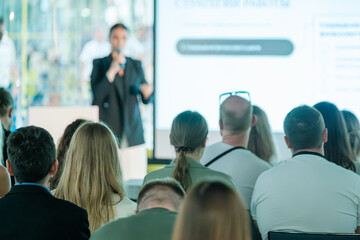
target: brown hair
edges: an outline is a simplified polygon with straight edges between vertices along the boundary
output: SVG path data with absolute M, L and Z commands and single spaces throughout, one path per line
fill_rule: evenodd
M 56 153 L 56 158 L 58 161 L 58 170 L 54 176 L 50 179 L 50 188 L 51 190 L 56 189 L 57 186 L 63 171 L 64 164 L 65 160 L 65 156 L 70 144 L 71 139 L 73 135 L 80 125 L 86 122 L 86 120 L 82 119 L 77 119 L 67 126 L 62 136 L 59 140 L 59 142 Z
M 204 117 L 200 114 L 196 112 L 189 111 L 185 111 L 176 116 L 172 123 L 170 135 L 170 143 L 174 146 L 177 156 L 175 160 L 176 164 L 173 174 L 173 177 L 179 182 L 186 191 L 191 184 L 191 178 L 189 174 L 189 164 L 186 158 L 186 153 L 192 153 L 198 151 L 200 151 L 208 133 L 208 126 Z
M 212 181 L 210 182 L 201 182 L 191 189 L 181 209 L 175 225 L 172 240 L 204 240 L 250 240 L 250 236 L 249 215 L 241 198 L 235 191 L 222 182 Z
M 350 145 L 349 137 L 347 131 L 344 119 L 342 114 L 334 104 L 327 102 L 321 102 L 314 105 L 314 108 L 321 112 L 325 122 L 325 125 L 328 130 L 328 141 L 324 145 L 324 150 L 326 159 L 338 165 L 355 172 L 355 166 L 353 162 L 356 159 Z
M 67 154 L 63 173 L 61 177 L 57 188 L 55 191 L 55 197 L 73 202 L 88 211 L 89 225 L 90 231 L 92 232 L 104 224 L 115 219 L 115 205 L 119 202 L 114 202 L 113 195 L 118 195 L 121 201 L 125 195 L 125 188 L 122 179 L 118 150 L 118 144 L 114 135 L 111 131 L 104 123 L 86 122 L 77 129 L 72 138 Z
M 360 126 L 359 121 L 355 115 L 351 112 L 346 110 L 341 111 L 341 112 L 344 118 L 347 129 L 349 136 L 350 144 L 353 151 L 355 155 L 355 157 L 359 157 L 360 153 Z
M 275 146 L 272 134 L 270 125 L 266 114 L 261 108 L 257 106 L 253 106 L 253 114 L 257 117 L 256 126 L 252 127 L 250 132 L 248 145 L 247 148 L 256 155 L 260 158 L 270 163 L 270 158 L 276 154 L 275 150 Z

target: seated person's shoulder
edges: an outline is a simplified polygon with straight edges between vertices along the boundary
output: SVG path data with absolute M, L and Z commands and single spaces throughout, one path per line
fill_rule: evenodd
M 148 173 L 145 177 L 143 183 L 143 185 L 149 181 L 154 179 L 159 178 L 171 177 L 172 175 L 173 168 L 167 168 L 165 165 L 165 167 Z
M 128 222 L 129 217 L 127 218 L 123 218 L 117 219 L 113 221 L 106 223 L 99 228 L 92 234 L 90 239 L 93 240 L 101 240 L 105 239 L 109 240 L 113 239 L 117 239 L 121 231 L 121 227 L 127 220 Z
M 76 216 L 78 217 L 82 217 L 85 215 L 87 215 L 87 211 L 83 208 L 82 208 L 71 202 L 66 200 L 60 199 L 53 197 L 52 199 L 54 207 L 56 206 L 58 212 L 66 212 L 71 211 L 72 213 L 72 217 Z
M 209 169 L 205 169 L 209 171 L 206 172 L 208 173 L 202 177 L 201 176 L 201 180 L 209 180 L 213 181 L 215 180 L 220 181 L 228 185 L 228 186 L 233 188 L 236 189 L 235 185 L 233 181 L 232 177 L 222 172 L 217 171 L 215 170 Z

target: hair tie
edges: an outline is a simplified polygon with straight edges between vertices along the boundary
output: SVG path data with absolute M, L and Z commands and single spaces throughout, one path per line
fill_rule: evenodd
M 179 152 L 180 151 L 184 151 L 185 152 L 189 151 L 189 148 L 185 146 L 182 146 L 178 147 Z

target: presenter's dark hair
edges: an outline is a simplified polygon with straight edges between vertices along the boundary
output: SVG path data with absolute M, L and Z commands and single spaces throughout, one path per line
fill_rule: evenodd
M 355 115 L 351 112 L 346 110 L 341 111 L 341 112 L 344 118 L 348 133 L 349 137 L 350 144 L 353 151 L 355 155 L 355 157 L 358 157 L 360 154 L 360 126 L 359 121 Z
M 37 182 L 43 179 L 49 172 L 55 160 L 56 148 L 52 136 L 45 129 L 34 126 L 30 126 L 17 129 L 12 133 L 10 135 L 7 141 L 8 147 L 7 151 L 9 160 L 17 182 Z
M 56 153 L 56 158 L 58 161 L 58 170 L 51 180 L 50 181 L 50 189 L 56 189 L 57 186 L 59 181 L 62 174 L 65 161 L 65 156 L 69 147 L 71 139 L 75 132 L 79 127 L 82 124 L 86 122 L 86 120 L 82 119 L 77 119 L 67 126 L 62 136 L 59 141 Z
M 4 21 L 3 17 L 0 17 L 0 25 L 1 27 L 4 23 Z
M 314 105 L 317 110 L 320 111 L 324 119 L 326 128 L 328 129 L 328 140 L 324 146 L 324 150 L 326 159 L 338 165 L 350 170 L 355 171 L 355 167 L 353 162 L 355 158 L 351 148 L 349 138 L 346 127 L 344 119 L 341 113 L 335 105 L 331 103 L 327 102 L 321 102 Z
M 325 127 L 324 121 L 321 113 L 314 108 L 307 106 L 299 106 L 290 111 L 285 118 L 284 123 L 284 132 L 292 147 L 292 150 L 296 151 L 302 149 L 321 148 L 323 140 L 323 134 Z
M 208 126 L 206 121 L 202 115 L 196 112 L 189 111 L 185 111 L 176 116 L 172 123 L 170 135 L 170 143 L 174 146 L 177 156 L 175 160 L 176 164 L 173 174 L 173 176 L 182 186 L 186 191 L 191 184 L 191 178 L 189 174 L 189 164 L 186 158 L 185 154 L 200 151 L 203 146 L 204 141 L 208 134 Z
M 120 28 L 126 30 L 128 33 L 129 31 L 129 30 L 124 24 L 120 23 L 117 23 L 113 25 L 110 29 L 109 36 L 111 37 L 112 34 L 114 30 Z

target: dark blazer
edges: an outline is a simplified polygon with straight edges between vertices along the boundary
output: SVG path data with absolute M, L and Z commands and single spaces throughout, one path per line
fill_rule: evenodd
M 140 85 L 147 83 L 145 79 L 141 64 L 139 61 L 126 57 L 125 71 L 123 77 L 116 75 L 113 83 L 109 82 L 106 76 L 106 73 L 112 62 L 112 56 L 110 55 L 100 59 L 95 59 L 93 63 L 93 68 L 91 76 L 91 86 L 93 93 L 93 105 L 99 106 L 99 119 L 107 124 L 113 131 L 116 136 L 121 139 L 123 135 L 125 135 L 129 146 L 136 146 L 144 143 L 143 129 L 139 106 L 138 103 L 138 96 L 141 96 L 143 102 L 146 103 L 152 101 L 152 97 L 146 101 L 143 98 L 140 91 Z
M 88 227 L 88 218 L 86 210 L 79 207 L 74 204 L 67 201 L 58 199 L 51 195 L 46 189 L 39 186 L 27 185 L 15 185 L 5 197 L 0 200 L 0 239 L 9 240 L 15 239 L 38 240 L 54 240 L 58 239 L 65 240 L 78 240 L 89 239 L 90 235 Z

